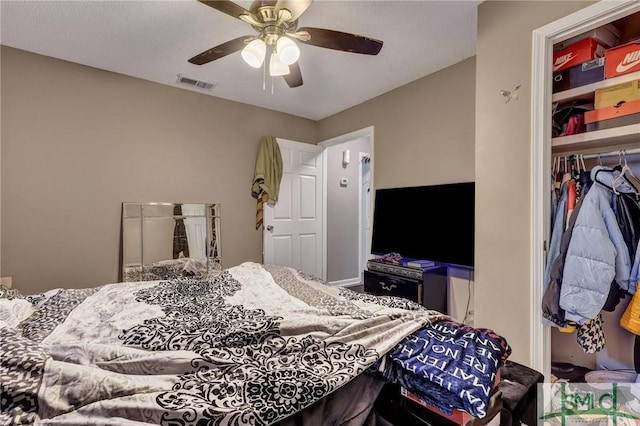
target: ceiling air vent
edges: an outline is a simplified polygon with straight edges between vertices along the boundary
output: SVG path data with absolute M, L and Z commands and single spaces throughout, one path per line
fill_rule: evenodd
M 178 83 L 188 85 L 207 90 L 212 90 L 216 85 L 215 83 L 211 83 L 186 77 L 181 75 L 178 75 Z

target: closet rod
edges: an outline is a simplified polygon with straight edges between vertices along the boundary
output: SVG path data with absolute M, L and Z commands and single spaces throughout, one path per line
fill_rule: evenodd
M 640 154 L 640 148 L 635 148 L 633 149 L 628 149 L 613 151 L 594 154 L 588 154 L 584 155 L 580 154 L 558 155 L 554 155 L 554 157 L 568 157 L 577 156 L 584 159 L 595 159 L 603 157 L 610 157 L 619 156 L 623 154 L 628 155 Z

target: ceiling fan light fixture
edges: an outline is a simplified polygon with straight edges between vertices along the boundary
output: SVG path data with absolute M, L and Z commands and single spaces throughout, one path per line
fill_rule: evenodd
M 286 65 L 290 65 L 294 63 L 299 59 L 300 53 L 299 48 L 294 41 L 284 35 L 278 38 L 276 45 L 276 50 L 280 61 Z
M 279 76 L 288 75 L 290 71 L 289 66 L 281 61 L 278 56 L 274 51 L 270 56 L 269 71 L 270 76 Z
M 260 39 L 255 39 L 248 44 L 241 52 L 242 57 L 247 64 L 255 68 L 260 68 L 264 61 L 266 53 L 266 44 Z

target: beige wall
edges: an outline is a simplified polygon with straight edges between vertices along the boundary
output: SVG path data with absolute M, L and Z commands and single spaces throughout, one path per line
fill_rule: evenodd
M 529 336 L 531 311 L 541 307 L 531 306 L 529 283 L 531 253 L 529 233 L 530 219 L 530 143 L 532 30 L 587 6 L 593 2 L 559 1 L 548 2 L 534 1 L 486 1 L 479 6 L 476 76 L 476 143 L 475 147 L 476 213 L 475 326 L 496 328 L 505 336 L 513 348 L 512 360 L 526 364 L 530 363 L 530 343 Z M 519 100 L 506 103 L 499 91 L 513 88 L 520 84 Z
M 120 242 L 120 202 L 129 201 L 217 202 L 222 204 L 223 266 L 228 267 L 246 260 L 261 260 L 261 234 L 253 227 L 255 200 L 248 196 L 258 139 L 264 134 L 313 143 L 375 124 L 375 185 L 382 187 L 473 180 L 474 78 L 474 57 L 323 121 L 315 122 L 24 52 L 2 46 L 2 276 L 14 276 L 14 285 L 27 293 L 60 286 L 73 287 L 97 285 L 117 280 Z
M 326 218 L 326 245 L 327 281 L 353 284 L 355 280 L 359 280 L 362 273 L 359 261 L 360 254 L 359 249 L 359 210 L 360 172 L 359 157 L 360 153 L 371 153 L 371 143 L 369 137 L 360 137 L 344 143 L 331 146 L 326 149 L 325 173 L 328 177 L 324 190 L 327 195 Z M 342 161 L 344 150 L 350 150 L 350 163 L 344 167 Z M 343 187 L 339 181 L 343 178 L 348 179 L 348 184 Z
M 223 266 L 228 267 L 248 260 L 261 261 L 261 231 L 255 231 L 255 200 L 249 195 L 259 137 L 269 134 L 309 143 L 316 143 L 317 122 L 288 115 L 33 54 L 2 46 L 2 103 L 1 118 L 2 276 L 13 276 L 13 286 L 29 293 L 57 287 L 86 287 L 117 281 L 119 264 L 121 202 L 129 201 L 217 202 L 222 206 Z
M 319 140 L 324 140 L 374 125 L 374 165 L 373 180 L 375 188 L 383 188 L 457 182 L 474 180 L 475 58 L 470 58 L 453 66 L 416 81 L 321 121 L 319 127 L 320 135 Z

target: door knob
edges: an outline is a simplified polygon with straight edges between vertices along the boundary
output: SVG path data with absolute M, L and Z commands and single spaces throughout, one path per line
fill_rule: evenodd
M 273 231 L 273 226 L 271 225 L 267 225 L 266 228 L 267 231 Z

